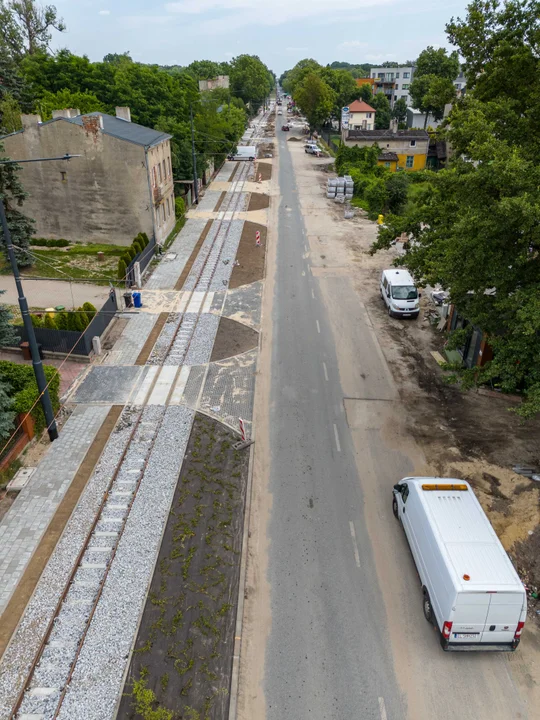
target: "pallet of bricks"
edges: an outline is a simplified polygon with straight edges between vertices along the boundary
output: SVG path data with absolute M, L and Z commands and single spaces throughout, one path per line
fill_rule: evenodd
M 332 199 L 336 202 L 342 204 L 346 201 L 350 201 L 353 197 L 354 183 L 351 176 L 345 176 L 327 180 L 327 198 Z

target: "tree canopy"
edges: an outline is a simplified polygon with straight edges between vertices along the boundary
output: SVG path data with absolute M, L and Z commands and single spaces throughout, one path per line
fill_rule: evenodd
M 464 60 L 468 86 L 467 96 L 454 103 L 446 135 L 454 151 L 451 166 L 435 174 L 426 190 L 404 216 L 389 217 L 373 249 L 388 246 L 400 232 L 407 232 L 412 241 L 403 261 L 419 282 L 438 284 L 449 290 L 451 300 L 471 325 L 481 328 L 494 350 L 494 359 L 482 368 L 472 370 L 475 381 L 492 381 L 509 392 L 522 391 L 527 399 L 517 412 L 526 416 L 540 411 L 540 214 L 537 124 L 540 108 L 540 95 L 534 83 L 514 83 L 515 77 L 538 77 L 540 60 L 537 49 L 538 3 L 534 0 L 509 0 L 503 6 L 494 0 L 472 0 L 465 20 L 453 20 L 447 27 L 448 35 Z
M 314 72 L 309 72 L 300 83 L 296 86 L 294 97 L 298 106 L 305 115 L 311 128 L 318 128 L 327 120 L 336 104 L 336 93 L 332 89 L 319 75 Z

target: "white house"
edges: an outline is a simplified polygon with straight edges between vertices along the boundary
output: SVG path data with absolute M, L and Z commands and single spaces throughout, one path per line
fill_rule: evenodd
M 364 101 L 356 100 L 349 105 L 349 115 L 348 128 L 352 130 L 373 130 L 375 126 L 375 118 L 376 110 Z

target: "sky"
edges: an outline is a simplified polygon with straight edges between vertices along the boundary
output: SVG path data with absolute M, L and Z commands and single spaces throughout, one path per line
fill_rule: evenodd
M 65 34 L 54 33 L 52 48 L 66 47 L 76 54 L 87 54 L 92 61 L 101 60 L 105 54 L 129 51 L 133 59 L 140 62 L 167 65 L 186 65 L 197 59 L 224 61 L 243 53 L 258 55 L 278 76 L 305 57 L 312 57 L 323 65 L 336 60 L 357 63 L 369 62 L 376 65 L 388 60 L 403 62 L 415 59 L 427 45 L 448 47 L 444 25 L 453 17 L 465 17 L 466 0 L 296 0 L 174 0 L 167 2 L 144 0 L 52 0 L 67 26 Z

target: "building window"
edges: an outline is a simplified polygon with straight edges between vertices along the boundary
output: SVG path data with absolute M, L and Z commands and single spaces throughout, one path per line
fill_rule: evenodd
M 157 183 L 157 178 L 156 169 L 155 165 L 152 169 L 152 178 L 153 186 L 156 187 Z
M 66 171 L 62 171 L 60 172 L 61 176 L 61 181 L 63 182 L 67 182 L 67 173 Z
M 166 221 L 166 217 L 165 206 L 164 204 L 160 207 L 162 207 L 163 223 L 167 222 Z
M 406 77 L 407 79 L 410 78 L 410 73 L 408 72 L 404 72 L 403 75 L 404 80 Z
M 386 168 L 390 168 L 391 165 L 390 162 L 384 162 L 384 165 Z
M 366 118 L 368 118 L 368 119 L 372 117 L 372 114 L 370 113 L 366 113 Z
M 170 178 L 171 174 L 171 164 L 170 157 L 167 158 L 168 168 L 168 172 Z
M 455 88 L 459 90 L 461 89 L 461 84 L 459 83 L 455 83 Z
M 414 163 L 414 156 L 407 156 L 406 161 L 406 168 L 412 168 Z
M 164 159 L 162 164 L 163 166 L 163 176 L 165 180 L 167 176 L 166 163 Z
M 400 75 L 400 74 L 401 73 L 397 72 L 395 77 L 397 78 L 395 79 L 399 79 Z
M 409 88 L 409 84 L 403 84 L 402 86 L 402 90 L 408 90 Z
M 162 180 L 162 176 L 161 165 L 159 162 L 157 166 L 158 167 L 159 181 L 161 184 Z
M 411 140 L 410 143 L 410 147 L 416 147 L 416 140 Z
M 401 95 L 400 98 L 405 100 L 407 99 L 407 95 Z
M 396 83 L 395 88 L 397 90 L 399 89 L 399 85 L 400 84 Z
M 376 78 L 376 74 L 374 73 L 372 73 L 372 79 L 375 79 Z

